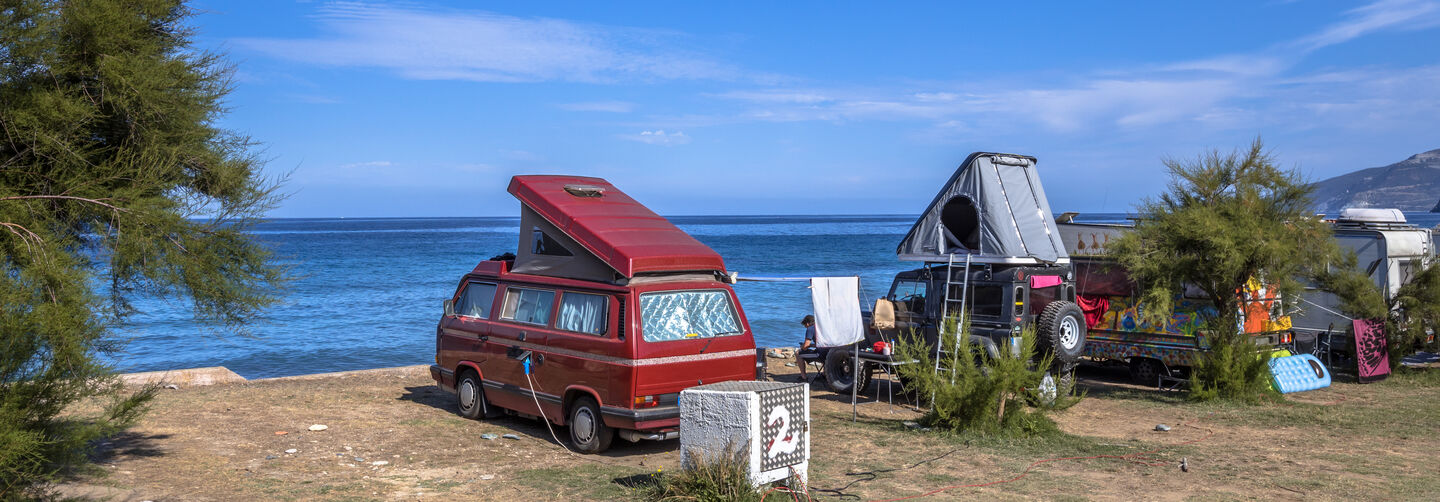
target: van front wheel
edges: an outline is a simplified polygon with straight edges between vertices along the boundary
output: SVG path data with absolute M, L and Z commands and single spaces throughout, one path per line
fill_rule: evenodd
M 458 413 L 463 417 L 470 419 L 493 418 L 499 416 L 500 410 L 491 405 L 486 401 L 481 380 L 473 370 L 464 370 L 456 385 L 457 403 Z
M 571 407 L 568 421 L 571 440 L 575 448 L 578 452 L 590 454 L 599 453 L 608 449 L 614 436 L 614 430 L 604 424 L 598 404 L 591 397 L 585 396 L 577 399 Z

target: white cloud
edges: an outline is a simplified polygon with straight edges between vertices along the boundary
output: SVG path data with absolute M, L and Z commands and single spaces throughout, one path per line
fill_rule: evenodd
M 656 130 L 652 131 L 643 131 L 637 134 L 621 135 L 620 138 L 655 145 L 671 146 L 686 144 L 690 142 L 690 137 L 686 135 L 681 131 L 669 132 L 668 133 L 664 130 Z
M 561 109 L 569 111 L 590 112 L 628 113 L 634 110 L 636 104 L 622 101 L 597 101 L 595 102 L 589 102 L 567 103 L 556 105 Z
M 833 101 L 833 98 L 820 93 L 800 90 L 768 89 L 770 90 L 746 91 L 734 91 L 713 95 L 717 97 L 744 101 L 757 102 L 799 104 L 815 104 Z
M 681 35 L 660 31 L 577 23 L 558 19 L 513 17 L 485 12 L 385 6 L 360 3 L 334 3 L 322 7 L 317 17 L 324 35 L 306 39 L 244 38 L 233 41 L 237 46 L 276 57 L 310 64 L 341 67 L 370 67 L 394 71 L 405 78 L 431 80 L 463 80 L 491 82 L 575 81 L 604 82 L 627 80 L 712 79 L 735 80 L 743 74 L 737 69 L 676 48 Z
M 1348 41 L 1373 32 L 1389 29 L 1411 30 L 1428 28 L 1440 25 L 1440 6 L 1434 2 L 1425 0 L 1382 0 L 1348 11 L 1349 18 L 1341 22 L 1330 25 L 1320 32 L 1298 39 L 1290 45 L 1307 52 Z
M 1253 130 L 1286 119 L 1297 125 L 1318 118 L 1321 109 L 1331 115 L 1343 109 L 1359 115 L 1363 106 L 1375 109 L 1352 118 L 1362 124 L 1385 117 L 1410 116 L 1440 98 L 1440 88 L 1424 86 L 1422 78 L 1409 86 L 1397 81 L 1382 85 L 1388 74 L 1422 72 L 1426 69 L 1330 71 L 1311 75 L 1295 74 L 1294 69 L 1309 53 L 1372 33 L 1389 30 L 1412 30 L 1440 26 L 1440 5 L 1432 1 L 1385 0 L 1346 12 L 1341 20 L 1302 37 L 1250 51 L 1123 70 L 1097 69 L 1066 84 L 1017 86 L 1015 77 L 1002 81 L 968 81 L 954 85 L 937 84 L 918 89 L 862 90 L 800 88 L 776 88 L 734 91 L 717 95 L 753 105 L 737 115 L 750 120 L 785 122 L 796 121 L 927 120 L 939 130 L 952 130 L 954 122 L 980 127 L 1038 125 L 1053 132 L 1072 133 L 1142 129 L 1169 124 L 1189 124 L 1209 128 Z
M 338 167 L 344 169 L 371 168 L 377 168 L 390 167 L 394 165 L 391 161 L 373 161 L 363 162 L 344 164 Z

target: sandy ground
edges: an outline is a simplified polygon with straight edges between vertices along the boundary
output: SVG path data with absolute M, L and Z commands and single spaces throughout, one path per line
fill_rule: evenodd
M 1055 417 L 1069 438 L 1020 441 L 972 440 L 917 430 L 902 424 L 920 415 L 905 406 L 886 403 L 883 379 L 852 421 L 850 400 L 812 384 L 813 424 L 811 486 L 817 499 L 878 499 L 917 495 L 950 486 L 1004 481 L 1020 475 L 1032 463 L 1053 457 L 1130 456 L 1044 462 L 1021 480 L 979 488 L 957 488 L 923 498 L 1084 499 L 1116 500 L 1325 499 L 1436 500 L 1440 482 L 1440 385 L 1344 384 L 1299 395 L 1284 404 L 1248 407 L 1187 404 L 1179 393 L 1144 389 L 1123 383 L 1123 370 L 1085 366 L 1079 375 L 1089 397 Z M 132 430 L 103 444 L 96 459 L 102 473 L 79 476 L 58 488 L 67 495 L 114 500 L 257 500 L 608 499 L 634 497 L 633 483 L 656 471 L 674 472 L 679 463 L 678 441 L 629 443 L 618 438 L 609 453 L 581 457 L 562 450 L 542 423 L 517 417 L 478 422 L 457 417 L 452 396 L 436 388 L 422 366 L 302 378 L 265 380 L 164 390 L 149 415 Z M 796 371 L 771 358 L 774 380 L 797 381 Z M 514 434 L 515 438 L 481 439 L 481 434 Z M 1156 424 L 1169 424 L 1170 432 L 1155 432 Z M 326 431 L 307 430 L 313 424 L 327 425 Z

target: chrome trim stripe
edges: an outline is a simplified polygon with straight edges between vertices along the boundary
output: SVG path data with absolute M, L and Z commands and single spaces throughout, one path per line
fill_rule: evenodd
M 546 354 L 584 359 L 617 365 L 634 367 L 720 359 L 744 356 L 753 358 L 755 353 L 753 349 L 743 349 L 721 352 L 693 354 L 653 358 L 634 359 L 618 357 L 555 347 L 514 340 L 492 337 L 487 341 L 498 345 L 516 347 L 540 352 Z M 441 330 L 446 334 L 473 338 L 479 338 L 474 333 L 448 328 Z

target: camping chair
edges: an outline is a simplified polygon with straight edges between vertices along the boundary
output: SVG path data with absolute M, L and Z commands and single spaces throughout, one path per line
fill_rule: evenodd
M 823 377 L 823 365 L 824 361 L 819 350 L 812 350 L 808 352 L 801 352 L 799 357 L 802 362 L 807 365 L 807 371 L 813 368 L 817 375 Z

